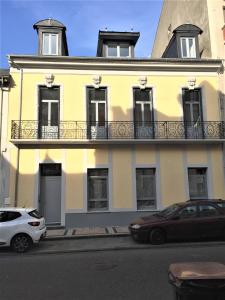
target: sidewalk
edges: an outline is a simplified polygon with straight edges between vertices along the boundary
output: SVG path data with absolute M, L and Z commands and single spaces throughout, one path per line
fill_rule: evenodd
M 129 235 L 129 231 L 127 226 L 114 226 L 110 227 L 86 227 L 82 228 L 64 229 L 48 229 L 47 232 L 46 239 L 48 240 L 77 238 L 90 237 L 98 237 L 103 236 L 101 237 L 110 236 L 125 236 Z

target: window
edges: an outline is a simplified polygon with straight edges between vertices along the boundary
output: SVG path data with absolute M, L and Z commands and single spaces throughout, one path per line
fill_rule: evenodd
M 189 189 L 190 199 L 206 199 L 208 198 L 207 185 L 207 168 L 189 168 L 188 171 Z
M 106 89 L 104 88 L 94 89 L 96 88 L 88 88 L 87 92 L 88 98 L 88 119 L 90 127 L 90 137 L 93 138 L 105 138 L 107 134 L 106 117 L 106 109 L 107 105 L 106 96 Z
M 43 43 L 42 54 L 47 55 L 58 55 L 58 34 L 54 33 L 43 33 Z
M 138 88 L 134 88 L 134 110 L 135 132 L 135 136 L 138 138 L 149 138 L 153 137 L 154 129 L 154 125 L 153 120 L 154 122 L 153 113 L 153 104 L 152 89 L 148 89 L 142 90 Z
M 156 190 L 155 173 L 155 169 L 153 168 L 137 168 L 136 171 L 136 181 L 137 201 L 137 209 L 142 210 L 151 208 L 156 208 Z
M 104 211 L 108 210 L 108 169 L 89 169 L 88 172 L 88 210 L 91 211 Z
M 204 134 L 202 111 L 202 107 L 201 90 L 199 89 L 190 90 L 186 89 L 183 89 L 183 111 L 184 117 L 185 133 L 187 138 L 202 138 Z
M 130 54 L 131 49 L 129 44 L 123 44 L 111 43 L 106 46 L 107 52 L 107 57 L 131 57 L 131 52 Z
M 0 211 L 0 222 L 3 222 L 12 221 L 20 217 L 22 215 L 19 212 L 7 211 L 8 212 Z
M 49 88 L 45 87 L 41 87 L 40 89 L 39 110 L 39 126 L 40 124 L 39 133 L 41 138 L 58 138 L 58 134 L 59 114 L 59 100 L 60 94 L 59 96 L 60 91 L 58 87 Z
M 199 205 L 199 213 L 200 217 L 210 217 L 214 216 L 219 215 L 219 213 L 215 207 L 211 205 Z
M 197 216 L 197 206 L 195 205 L 191 206 L 189 206 L 184 208 L 179 211 L 178 216 L 180 216 L 181 219 L 192 218 Z
M 180 39 L 181 43 L 181 57 L 184 58 L 196 58 L 196 53 L 195 38 L 191 37 L 183 37 Z

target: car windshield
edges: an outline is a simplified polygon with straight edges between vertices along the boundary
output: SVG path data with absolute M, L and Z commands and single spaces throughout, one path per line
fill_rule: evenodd
M 178 204 L 174 204 L 170 206 L 163 210 L 159 213 L 156 215 L 160 216 L 167 217 L 175 212 L 179 207 L 179 206 Z

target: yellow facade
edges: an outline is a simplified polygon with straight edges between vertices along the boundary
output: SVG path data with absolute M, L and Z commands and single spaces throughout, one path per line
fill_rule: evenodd
M 38 87 L 45 85 L 45 74 L 50 73 L 54 74 L 53 86 L 60 86 L 60 121 L 87 121 L 87 101 L 86 88 L 93 85 L 93 77 L 96 73 L 101 75 L 100 87 L 107 87 L 107 121 L 133 121 L 134 109 L 133 88 L 139 88 L 139 76 L 145 76 L 147 82 L 145 88 L 152 88 L 153 97 L 154 121 L 183 121 L 182 88 L 188 88 L 188 78 L 195 76 L 195 88 L 201 88 L 202 96 L 204 121 L 220 121 L 220 108 L 218 100 L 218 77 L 215 71 L 204 71 L 198 72 L 190 71 L 150 71 L 144 71 L 104 69 L 88 70 L 70 70 L 65 66 L 62 70 L 51 68 L 24 68 L 21 72 L 13 68 L 11 72 L 13 83 L 9 96 L 8 134 L 10 157 L 9 195 L 10 205 L 29 206 L 38 206 L 40 193 L 40 164 L 48 164 L 52 163 L 61 164 L 62 169 L 61 208 L 61 224 L 65 225 L 76 224 L 77 214 L 82 214 L 84 220 L 82 225 L 92 217 L 94 213 L 104 215 L 104 222 L 109 217 L 111 221 L 114 213 L 118 220 L 118 213 L 140 212 L 137 206 L 136 168 L 151 168 L 155 169 L 156 187 L 156 208 L 142 211 L 154 211 L 176 202 L 186 201 L 190 198 L 188 183 L 188 167 L 206 167 L 208 174 L 207 181 L 209 198 L 225 198 L 222 142 L 218 140 L 212 141 L 164 140 L 149 140 L 121 139 L 98 141 L 85 140 L 85 141 L 55 139 L 47 142 L 41 141 L 36 138 L 18 142 L 19 139 L 11 139 L 11 120 L 38 120 Z M 87 204 L 88 194 L 88 169 L 102 168 L 108 170 L 108 209 L 104 212 L 89 212 Z M 71 221 L 72 215 L 75 221 Z

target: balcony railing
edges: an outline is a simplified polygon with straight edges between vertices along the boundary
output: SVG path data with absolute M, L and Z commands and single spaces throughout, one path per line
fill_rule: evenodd
M 166 121 L 145 122 L 119 121 L 93 123 L 81 121 L 65 121 L 61 122 L 57 125 L 50 125 L 41 123 L 38 121 L 24 120 L 22 121 L 12 121 L 11 138 L 15 140 L 20 139 L 51 139 L 55 140 L 60 139 L 64 140 L 68 139 L 73 140 L 96 140 L 107 139 L 111 140 L 128 139 L 142 139 L 146 140 L 153 139 L 192 139 L 196 140 L 203 139 L 225 139 L 225 122 L 212 121 L 202 122 L 198 122 Z

